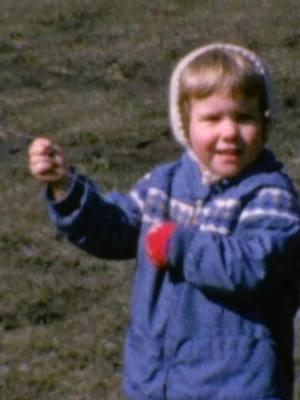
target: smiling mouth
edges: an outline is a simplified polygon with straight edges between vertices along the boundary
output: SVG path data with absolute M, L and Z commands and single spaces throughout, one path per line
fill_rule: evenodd
M 240 156 L 242 152 L 242 150 L 238 148 L 233 148 L 235 149 L 229 149 L 217 150 L 217 154 L 221 155 L 230 156 Z

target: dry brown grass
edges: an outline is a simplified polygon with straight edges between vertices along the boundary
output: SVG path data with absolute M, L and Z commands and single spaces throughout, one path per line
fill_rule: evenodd
M 131 277 L 133 270 L 132 262 L 106 263 L 92 258 L 71 247 L 57 236 L 48 222 L 42 200 L 41 189 L 29 176 L 26 164 L 26 133 L 35 136 L 47 134 L 63 144 L 72 162 L 100 182 L 104 189 L 128 189 L 135 180 L 155 164 L 177 157 L 178 149 L 169 137 L 166 104 L 168 80 L 171 69 L 179 57 L 192 48 L 207 42 L 222 40 L 243 44 L 260 53 L 271 66 L 279 112 L 278 122 L 271 137 L 271 144 L 287 163 L 287 167 L 299 185 L 299 127 L 298 104 L 300 61 L 299 0 L 278 1 L 182 1 L 80 0 L 22 0 L 2 0 L 0 7 L 0 131 L 1 180 L 0 271 L 0 398 L 6 400 L 118 400 L 122 398 L 120 390 L 123 333 L 127 321 Z

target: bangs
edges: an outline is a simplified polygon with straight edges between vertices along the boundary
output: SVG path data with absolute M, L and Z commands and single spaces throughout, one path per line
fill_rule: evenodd
M 219 91 L 227 91 L 233 94 L 248 97 L 257 96 L 263 109 L 266 102 L 265 84 L 263 76 L 257 71 L 254 65 L 250 61 L 239 55 L 234 55 L 221 51 L 215 50 L 201 55 L 194 60 L 186 67 L 181 76 L 180 83 L 180 92 L 181 102 L 191 97 L 203 98 Z

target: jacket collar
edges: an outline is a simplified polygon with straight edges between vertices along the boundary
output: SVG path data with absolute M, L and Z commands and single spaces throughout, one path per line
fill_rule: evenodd
M 283 165 L 274 155 L 269 149 L 265 148 L 262 152 L 258 159 L 239 175 L 233 178 L 225 179 L 213 174 L 202 164 L 198 160 L 195 155 L 191 150 L 187 150 L 183 155 L 183 161 L 185 176 L 191 190 L 191 198 L 202 198 L 207 196 L 215 188 L 235 186 L 244 180 L 259 173 L 269 173 L 279 171 L 282 169 Z

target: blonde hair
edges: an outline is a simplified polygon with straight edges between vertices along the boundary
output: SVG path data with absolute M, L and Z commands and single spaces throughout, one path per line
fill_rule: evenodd
M 246 98 L 257 97 L 265 131 L 270 117 L 270 85 L 266 68 L 260 59 L 252 52 L 242 47 L 229 44 L 212 44 L 198 49 L 187 55 L 178 65 L 173 74 L 171 81 L 170 96 L 171 100 L 170 109 L 171 121 L 176 130 L 175 135 L 180 143 L 186 145 L 187 130 L 189 115 L 189 109 L 188 105 L 191 98 L 204 98 L 219 91 L 227 91 L 233 95 L 241 96 Z

